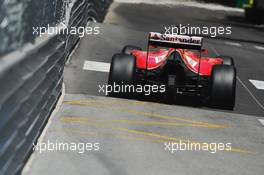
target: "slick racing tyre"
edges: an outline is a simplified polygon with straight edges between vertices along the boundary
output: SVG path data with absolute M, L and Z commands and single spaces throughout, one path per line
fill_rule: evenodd
M 112 96 L 129 96 L 129 94 L 133 94 L 133 92 L 123 92 L 122 90 L 122 86 L 129 85 L 134 85 L 135 76 L 136 70 L 136 60 L 134 56 L 125 54 L 115 54 L 112 58 L 109 75 L 108 83 L 111 89 L 109 89 L 110 93 L 109 95 Z
M 219 58 L 223 59 L 223 64 L 226 65 L 234 66 L 235 65 L 234 62 L 233 58 L 229 56 L 219 56 Z
M 226 65 L 215 65 L 212 71 L 211 80 L 211 92 L 210 96 L 211 104 L 214 107 L 233 110 L 232 109 L 234 108 L 235 104 L 236 83 L 236 70 L 234 66 Z
M 142 48 L 136 46 L 128 45 L 126 46 L 122 49 L 122 53 L 125 54 L 131 55 L 132 50 L 140 50 L 141 52 Z

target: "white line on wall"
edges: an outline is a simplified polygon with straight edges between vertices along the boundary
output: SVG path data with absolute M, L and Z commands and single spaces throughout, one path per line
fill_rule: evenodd
M 254 80 L 249 80 L 256 88 L 260 90 L 264 90 L 264 81 Z
M 264 119 L 258 119 L 260 123 L 264 126 Z
M 103 62 L 89 61 L 86 60 L 84 63 L 83 68 L 83 70 L 95 71 L 102 72 L 109 72 L 110 68 L 110 64 L 108 63 Z
M 242 45 L 240 43 L 230 42 L 223 42 L 227 45 L 228 45 L 240 47 Z
M 264 47 L 258 46 L 254 46 L 256 49 L 260 50 L 264 50 Z

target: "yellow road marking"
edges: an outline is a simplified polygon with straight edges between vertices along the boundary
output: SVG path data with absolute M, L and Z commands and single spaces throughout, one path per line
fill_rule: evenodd
M 180 121 L 197 124 L 200 125 L 205 125 L 212 128 L 225 128 L 229 127 L 229 126 L 213 124 L 206 122 L 201 122 L 199 121 L 182 118 L 180 118 L 172 116 L 163 115 L 155 113 L 151 113 L 138 110 L 132 110 L 127 108 L 117 107 L 113 107 L 106 105 L 98 105 L 83 103 L 81 103 L 77 101 L 65 101 L 65 103 L 72 105 L 92 106 L 94 107 L 101 108 L 108 108 L 113 110 L 129 112 L 130 113 L 140 115 L 142 116 L 153 117 L 165 119 L 168 119 Z M 96 103 L 96 101 L 93 102 Z
M 117 127 L 109 126 L 107 125 L 94 122 L 82 121 L 75 120 L 73 121 L 65 120 L 64 121 L 62 117 L 61 121 L 67 123 L 75 123 L 92 125 L 103 128 L 106 128 L 118 131 L 124 131 L 129 133 L 142 135 L 150 137 L 154 137 L 159 138 L 165 140 L 176 142 L 184 142 L 196 144 L 202 144 L 202 142 L 193 141 L 189 140 L 185 140 L 172 137 L 164 135 L 161 135 L 156 133 L 140 131 L 129 129 L 121 127 Z M 234 152 L 246 154 L 253 154 L 254 152 L 249 151 L 240 149 L 238 148 L 233 148 L 230 150 L 224 150 L 230 152 Z
M 114 100 L 108 99 L 110 100 L 65 100 L 64 103 L 103 103 L 118 104 L 138 104 L 142 105 L 147 103 L 146 102 L 136 101 L 128 101 Z
M 56 131 L 68 133 L 79 134 L 83 135 L 98 136 L 111 136 L 113 137 L 126 139 L 133 140 L 150 141 L 162 143 L 164 143 L 168 140 L 158 140 L 150 138 L 142 137 L 132 136 L 121 134 L 104 133 L 102 132 L 92 132 L 79 130 L 71 129 L 62 129 L 60 130 L 54 130 Z
M 58 132 L 63 132 L 68 133 L 83 134 L 93 136 L 98 136 L 99 135 L 98 132 L 83 131 L 81 130 L 67 129 L 58 129 L 53 131 Z
M 130 110 L 132 109 L 130 109 L 124 108 L 119 110 L 122 110 L 127 111 L 127 112 L 136 114 L 144 116 L 153 117 L 155 117 L 165 119 L 170 119 L 180 121 L 191 123 L 193 123 L 203 125 L 209 126 L 217 128 L 225 128 L 228 126 L 220 125 L 213 124 L 206 122 L 202 122 L 194 120 L 186 119 L 184 118 L 180 118 L 172 116 L 163 115 L 155 113 L 151 113 L 137 110 Z
M 213 126 L 209 125 L 206 125 L 187 123 L 168 122 L 164 122 L 148 121 L 129 120 L 108 120 L 92 118 L 73 117 L 63 117 L 62 119 L 65 121 L 70 121 L 68 122 L 75 121 L 89 121 L 94 120 L 103 124 L 120 123 L 134 124 L 141 125 L 149 125 L 153 126 L 157 125 L 174 126 L 181 126 L 196 127 L 213 128 L 220 128 L 218 127 Z

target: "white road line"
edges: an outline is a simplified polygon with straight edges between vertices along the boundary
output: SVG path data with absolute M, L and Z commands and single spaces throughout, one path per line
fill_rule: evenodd
M 237 76 L 237 79 L 248 92 L 253 99 L 262 110 L 264 110 L 264 107 L 254 95 L 247 86 L 243 83 L 241 79 Z M 212 46 L 211 46 L 216 54 L 219 55 L 219 54 L 217 50 L 217 49 Z
M 264 50 L 264 47 L 258 46 L 254 46 L 256 50 L 257 49 L 260 50 Z
M 258 119 L 260 123 L 264 126 L 264 119 Z
M 179 1 L 171 0 L 134 0 L 115 0 L 115 2 L 120 3 L 125 3 L 138 4 L 142 3 L 146 4 L 159 5 L 165 5 L 170 6 L 168 5 L 180 6 L 193 7 L 210 10 L 217 11 L 223 11 L 238 12 L 243 13 L 244 11 L 243 9 L 237 8 L 228 7 L 221 5 L 210 3 L 203 3 L 192 1 L 183 0 Z
M 211 43 L 209 46 L 216 55 L 216 56 L 220 56 L 219 52 L 212 46 L 211 47 Z
M 256 88 L 260 90 L 264 90 L 264 81 L 254 80 L 249 80 Z
M 109 72 L 110 68 L 110 63 L 101 62 L 91 61 L 87 61 L 87 59 L 84 63 L 83 68 L 83 70 L 95 71 L 102 72 Z
M 240 47 L 242 45 L 240 43 L 230 42 L 223 42 L 227 45 L 228 45 Z
M 241 79 L 237 76 L 237 79 L 248 92 L 259 106 L 260 107 L 264 110 L 264 107 L 254 95 L 247 86 L 243 83 Z

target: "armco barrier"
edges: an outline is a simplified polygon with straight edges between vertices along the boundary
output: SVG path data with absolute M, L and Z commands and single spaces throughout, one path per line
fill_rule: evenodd
M 20 49 L 15 49 L 0 57 L 0 175 L 8 174 L 9 175 L 20 173 L 32 150 L 33 143 L 36 142 L 57 102 L 62 90 L 63 72 L 65 63 L 68 57 L 79 38 L 77 35 L 68 35 L 56 35 L 45 38 L 35 38 L 33 44 L 28 41 L 22 41 L 24 42 Z M 76 27 L 85 26 L 89 20 L 102 22 L 108 7 L 111 2 L 110 0 L 74 0 L 71 5 L 68 25 Z M 57 7 L 47 10 L 51 12 L 55 10 L 59 11 L 59 15 L 66 15 L 66 10 L 62 10 Z M 56 16 L 45 18 L 50 20 L 52 17 L 52 23 L 60 18 L 56 12 Z M 12 37 L 9 44 L 14 42 Z M 63 0 L 58 0 L 57 4 Z M 63 2 L 61 6 L 64 7 Z M 17 2 L 14 0 L 13 3 Z

